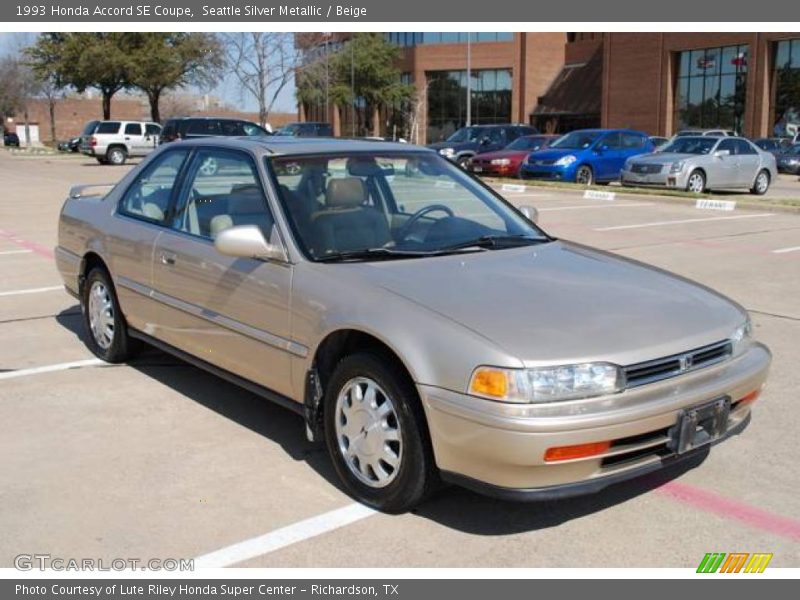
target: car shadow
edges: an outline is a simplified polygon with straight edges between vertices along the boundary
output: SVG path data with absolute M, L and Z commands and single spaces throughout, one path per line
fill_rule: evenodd
M 595 494 L 551 501 L 513 502 L 486 497 L 457 486 L 446 485 L 421 506 L 411 511 L 415 515 L 453 529 L 477 535 L 500 536 L 555 527 L 565 522 L 580 518 L 626 502 L 660 487 L 701 464 L 709 454 L 705 451 L 665 469 L 633 480 L 613 485 Z M 308 442 L 305 436 L 305 426 L 301 416 L 155 348 L 147 347 L 144 351 L 127 365 L 218 414 L 280 445 L 289 457 L 297 461 L 304 461 L 332 486 L 343 491 L 323 444 Z M 86 340 L 80 309 L 74 305 L 57 315 L 55 320 L 85 344 Z

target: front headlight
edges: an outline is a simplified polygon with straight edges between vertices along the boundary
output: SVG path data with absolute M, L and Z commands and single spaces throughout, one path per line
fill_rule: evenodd
M 672 163 L 670 170 L 671 173 L 678 173 L 682 171 L 685 165 L 685 161 L 679 161 Z
M 752 323 L 748 316 L 748 319 L 741 325 L 734 330 L 733 334 L 729 337 L 732 347 L 732 355 L 735 356 L 741 355 L 750 345 L 752 341 Z
M 439 154 L 448 158 L 452 157 L 455 153 L 453 148 L 443 148 L 439 150 Z
M 490 161 L 492 165 L 499 166 L 505 166 L 510 165 L 511 162 L 510 159 L 494 159 Z
M 515 403 L 540 403 L 580 399 L 620 392 L 625 388 L 625 377 L 620 367 L 609 363 L 596 362 L 571 365 L 522 369 L 508 369 L 493 367 L 479 367 L 474 371 L 470 381 L 468 393 L 492 400 Z
M 565 155 L 559 159 L 553 164 L 556 166 L 569 166 L 577 160 L 577 157 L 573 155 Z

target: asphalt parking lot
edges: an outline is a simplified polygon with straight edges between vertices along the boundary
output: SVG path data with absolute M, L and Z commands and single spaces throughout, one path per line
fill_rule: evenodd
M 696 567 L 706 552 L 772 552 L 772 567 L 800 567 L 800 451 L 797 444 L 800 341 L 800 214 L 762 210 L 713 211 L 641 197 L 619 196 L 613 201 L 584 199 L 580 192 L 543 189 L 505 194 L 515 203 L 537 206 L 541 224 L 553 235 L 610 250 L 687 276 L 729 295 L 751 311 L 757 337 L 771 347 L 775 360 L 767 389 L 754 408 L 753 422 L 744 434 L 714 448 L 698 469 L 674 471 L 616 486 L 594 496 L 536 504 L 516 504 L 485 498 L 457 488 L 447 488 L 413 513 L 397 516 L 380 515 L 357 505 L 340 490 L 323 448 L 306 443 L 301 418 L 153 349 L 128 366 L 100 366 L 84 346 L 77 302 L 63 291 L 52 258 L 59 208 L 71 184 L 115 181 L 130 167 L 103 167 L 83 159 L 23 159 L 0 153 L 0 456 L 0 567 L 11 567 L 16 554 L 46 553 L 60 557 L 203 558 L 197 565 L 289 567 Z

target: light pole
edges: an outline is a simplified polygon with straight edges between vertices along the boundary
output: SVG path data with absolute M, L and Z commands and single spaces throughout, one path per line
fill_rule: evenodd
M 466 126 L 471 126 L 471 92 L 472 88 L 471 83 L 471 32 L 467 32 L 467 64 L 466 77 L 467 81 L 466 90 Z

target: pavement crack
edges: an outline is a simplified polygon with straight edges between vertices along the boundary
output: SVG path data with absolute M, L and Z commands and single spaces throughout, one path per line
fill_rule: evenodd
M 796 317 L 789 315 L 787 315 L 754 309 L 748 309 L 747 308 L 748 312 L 760 315 L 788 320 L 796 322 L 800 322 L 800 317 Z

